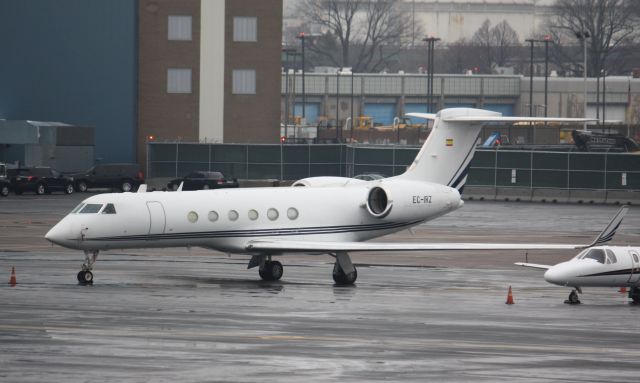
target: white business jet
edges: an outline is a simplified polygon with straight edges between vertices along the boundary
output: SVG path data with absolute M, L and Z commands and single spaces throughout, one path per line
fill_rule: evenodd
M 354 284 L 358 273 L 347 253 L 358 251 L 394 251 L 488 249 L 577 249 L 584 245 L 507 244 L 368 243 L 364 241 L 409 228 L 457 209 L 463 205 L 459 191 L 465 184 L 468 166 L 473 156 L 482 125 L 491 122 L 541 121 L 567 123 L 583 123 L 585 119 L 555 118 L 502 117 L 500 113 L 472 108 L 443 109 L 437 114 L 414 113 L 409 115 L 433 120 L 433 129 L 411 166 L 401 175 L 376 181 L 365 181 L 339 177 L 317 177 L 301 180 L 298 184 L 306 187 L 251 188 L 166 192 L 145 192 L 146 186 L 136 193 L 108 194 L 96 195 L 86 199 L 51 229 L 44 238 L 67 248 L 84 250 L 86 260 L 77 276 L 80 283 L 91 283 L 93 279 L 92 269 L 100 250 L 136 248 L 183 247 L 195 246 L 251 256 L 248 268 L 259 267 L 259 274 L 263 280 L 279 280 L 283 273 L 283 265 L 271 258 L 288 253 L 328 254 L 336 258 L 332 276 L 337 284 Z
M 618 246 L 604 246 L 600 245 L 587 248 L 570 260 L 554 265 L 547 265 L 523 262 L 514 263 L 517 265 L 547 270 L 544 274 L 544 279 L 550 283 L 562 286 L 568 286 L 573 288 L 565 303 L 575 304 L 579 303 L 578 292 L 582 293 L 581 287 L 630 287 L 629 297 L 636 303 L 640 303 L 640 247 Z M 618 227 L 610 227 L 619 225 L 628 208 L 623 206 L 605 230 L 609 240 L 613 235 Z M 603 238 L 598 244 L 604 243 L 607 238 Z

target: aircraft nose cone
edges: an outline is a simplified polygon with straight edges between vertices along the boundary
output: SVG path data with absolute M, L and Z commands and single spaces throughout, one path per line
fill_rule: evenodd
M 72 242 L 69 237 L 70 232 L 69 227 L 69 222 L 65 220 L 62 220 L 49 230 L 45 235 L 45 239 L 55 244 L 66 247 L 69 247 L 69 243 Z
M 557 267 L 561 265 L 557 265 L 548 269 L 544 274 L 544 278 L 547 282 L 558 285 L 566 285 L 568 282 L 566 273 L 563 267 Z

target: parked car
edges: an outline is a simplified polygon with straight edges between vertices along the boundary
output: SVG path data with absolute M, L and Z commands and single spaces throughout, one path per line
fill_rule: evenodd
M 0 195 L 1 197 L 5 197 L 9 194 L 11 187 L 10 181 L 6 180 L 7 179 L 0 178 Z
M 230 179 L 225 177 L 223 173 L 215 171 L 196 171 L 186 175 L 185 177 L 171 180 L 167 185 L 169 190 L 177 190 L 180 184 L 184 182 L 182 190 L 197 190 L 206 189 L 229 188 L 235 188 L 240 187 L 236 179 Z
M 4 163 L 0 163 L 0 196 L 4 197 L 8 196 L 10 189 L 10 182 L 7 178 L 6 166 Z
M 138 164 L 126 163 L 115 163 L 111 164 L 99 164 L 92 167 L 84 172 L 72 174 L 76 190 L 80 192 L 85 192 L 90 188 L 107 188 L 118 189 L 124 192 L 135 191 L 140 185 L 144 183 L 144 175 Z
M 377 180 L 385 178 L 384 176 L 379 174 L 373 173 L 364 173 L 366 174 L 362 174 L 354 176 L 353 178 L 362 180 L 367 181 Z
M 49 167 L 36 167 L 32 168 L 21 168 L 9 170 L 11 186 L 15 194 L 19 195 L 26 191 L 32 191 L 39 195 L 45 194 L 49 194 L 54 191 L 61 191 L 66 194 L 70 194 L 74 192 L 73 179 L 64 175 L 56 170 Z

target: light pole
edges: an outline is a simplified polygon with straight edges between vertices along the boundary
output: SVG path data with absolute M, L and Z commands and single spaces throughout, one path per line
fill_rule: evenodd
M 289 48 L 285 48 L 281 50 L 285 55 L 285 62 L 284 66 L 285 72 L 285 113 L 284 120 L 285 130 L 284 134 L 285 138 L 288 137 L 289 112 L 289 70 L 288 66 L 289 60 L 289 54 L 296 50 Z
M 584 30 L 576 33 L 576 37 L 583 42 L 583 77 L 584 87 L 583 91 L 584 105 L 584 110 L 583 117 L 586 118 L 587 114 L 587 45 L 586 40 L 591 37 L 589 32 Z M 585 120 L 583 127 L 584 130 L 586 130 L 586 122 Z
M 302 116 L 304 120 L 306 117 L 305 110 L 306 104 L 305 81 L 305 32 L 300 32 L 296 38 L 301 40 L 301 51 L 302 57 L 301 55 L 302 75 Z
M 339 84 L 340 73 L 342 68 L 338 68 L 336 72 L 336 141 L 339 142 L 339 95 L 340 91 Z
M 545 35 L 543 40 L 545 45 L 545 67 L 544 100 L 544 117 L 546 118 L 548 114 L 548 74 L 549 76 L 548 67 L 548 54 L 549 44 L 552 40 L 550 35 Z M 547 124 L 545 121 L 545 125 Z
M 435 42 L 440 40 L 440 38 L 433 37 L 429 36 L 421 40 L 427 42 L 427 51 L 428 55 L 427 60 L 427 103 L 427 112 L 430 113 L 432 112 L 433 94 L 434 70 L 434 52 Z

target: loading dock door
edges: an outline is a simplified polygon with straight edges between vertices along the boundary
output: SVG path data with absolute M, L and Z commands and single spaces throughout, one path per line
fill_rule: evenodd
M 393 120 L 396 115 L 396 105 L 391 103 L 382 103 L 380 104 L 365 104 L 364 109 L 364 115 L 367 116 L 372 117 L 374 125 L 393 125 Z

